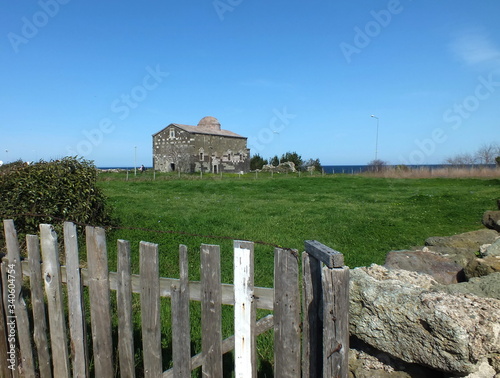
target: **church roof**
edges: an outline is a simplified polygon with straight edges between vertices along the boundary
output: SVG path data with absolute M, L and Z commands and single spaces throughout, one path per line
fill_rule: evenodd
M 167 128 L 172 125 L 192 134 L 200 134 L 222 136 L 226 137 L 241 138 L 247 139 L 247 138 L 228 130 L 223 130 L 218 120 L 214 117 L 207 116 L 201 119 L 197 126 L 181 124 L 174 123 L 170 124 L 158 132 L 152 135 L 154 136 Z

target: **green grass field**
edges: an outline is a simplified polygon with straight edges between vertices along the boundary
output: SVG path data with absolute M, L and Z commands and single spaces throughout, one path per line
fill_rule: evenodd
M 428 236 L 449 235 L 479 229 L 483 212 L 495 208 L 495 199 L 500 196 L 500 179 L 390 179 L 337 175 L 308 177 L 284 176 L 277 178 L 249 178 L 178 180 L 150 180 L 144 177 L 134 180 L 125 181 L 112 174 L 102 174 L 100 184 L 108 198 L 121 225 L 172 233 L 159 233 L 151 231 L 115 230 L 109 236 L 135 241 L 143 240 L 159 243 L 162 250 L 174 249 L 181 243 L 197 249 L 200 243 L 230 245 L 231 242 L 218 237 L 259 241 L 302 250 L 304 240 L 315 239 L 343 253 L 349 266 L 353 267 L 383 262 L 388 251 L 422 244 Z M 214 238 L 193 237 L 187 234 L 214 236 Z
M 303 251 L 304 240 L 315 239 L 343 253 L 347 265 L 353 267 L 384 263 L 386 252 L 422 245 L 428 236 L 445 236 L 480 229 L 483 211 L 495 209 L 495 200 L 500 197 L 500 179 L 388 179 L 347 175 L 311 176 L 284 175 L 231 177 L 209 176 L 188 176 L 179 180 L 176 176 L 157 176 L 154 181 L 151 173 L 131 178 L 127 182 L 123 173 L 101 173 L 99 184 L 108 198 L 121 227 L 109 232 L 110 271 L 116 268 L 116 239 L 131 240 L 133 252 L 132 263 L 133 272 L 138 273 L 138 244 L 141 240 L 158 243 L 160 252 L 160 274 L 165 277 L 178 277 L 178 244 L 186 244 L 189 249 L 190 280 L 199 280 L 199 248 L 202 243 L 221 245 L 222 281 L 232 283 L 232 240 L 239 239 L 262 242 Z M 255 285 L 269 287 L 273 286 L 273 247 L 269 245 L 255 244 Z M 258 339 L 261 376 L 269 376 L 269 367 L 272 362 L 272 335 L 268 334 Z M 224 338 L 232 334 L 232 308 L 224 308 Z M 170 331 L 167 321 L 163 326 L 163 337 L 168 355 Z M 169 318 L 169 303 L 164 299 L 162 307 L 162 318 Z M 193 339 L 199 337 L 199 326 L 193 321 Z M 199 316 L 199 307 L 192 305 L 193 319 Z M 200 344 L 194 340 L 193 349 L 199 352 Z

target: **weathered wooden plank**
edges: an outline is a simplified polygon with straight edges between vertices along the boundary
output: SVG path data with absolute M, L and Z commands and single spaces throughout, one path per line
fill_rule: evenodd
M 108 274 L 108 263 L 106 242 L 104 229 L 96 227 L 86 226 L 86 233 L 87 258 L 88 272 L 88 278 L 90 305 L 93 352 L 95 367 L 95 375 L 98 377 L 110 377 L 114 375 L 113 362 L 110 305 L 110 298 Z
M 158 246 L 152 243 L 140 242 L 140 264 L 141 286 L 141 312 L 142 332 L 144 356 L 144 376 L 147 378 L 154 378 L 159 377 L 162 373 L 161 337 L 160 318 L 159 270 L 158 251 Z
M 202 373 L 203 377 L 214 378 L 222 377 L 222 351 L 221 308 L 222 299 L 221 286 L 220 257 L 220 247 L 216 245 L 210 245 L 202 244 L 201 249 L 201 269 L 202 301 L 201 305 L 202 311 L 201 317 L 202 335 L 202 348 L 203 358 Z
M 330 268 L 339 268 L 344 266 L 344 258 L 343 254 L 330 248 L 315 240 L 308 240 L 304 242 L 305 246 L 305 250 L 310 254 Z
M 64 242 L 66 262 L 67 286 L 68 296 L 69 324 L 71 340 L 71 354 L 73 377 L 89 377 L 88 362 L 88 353 L 86 341 L 86 330 L 82 291 L 83 287 L 80 274 L 80 264 L 76 226 L 70 222 L 64 222 Z
M 6 321 L 5 314 L 4 299 L 3 301 L 4 296 L 3 294 L 1 299 L 0 297 L 0 355 L 5 357 L 0 359 L 0 376 L 7 378 L 11 378 L 11 371 L 9 368 L 9 366 L 15 366 L 16 363 L 15 358 L 15 351 L 14 356 L 13 365 L 9 361 L 11 356 L 10 354 L 10 350 L 7 343 L 8 337 L 8 327 Z M 0 272 L 0 293 L 6 293 L 6 279 L 4 282 L 4 274 Z M 0 269 L 6 272 L 6 263 L 1 263 L 2 268 Z
M 323 341 L 322 297 L 321 262 L 306 252 L 303 252 L 302 257 L 303 295 L 302 357 L 302 378 L 309 378 L 320 377 L 322 373 L 323 359 L 323 353 L 322 349 Z
M 42 272 L 45 285 L 45 290 L 47 297 L 47 302 L 49 317 L 51 348 L 53 359 L 53 373 L 55 377 L 70 377 L 69 356 L 67 342 L 66 322 L 64 314 L 64 308 L 61 282 L 59 256 L 57 236 L 50 224 L 41 224 L 40 229 L 41 247 L 43 263 L 43 268 Z
M 274 350 L 275 376 L 280 377 L 299 377 L 301 373 L 300 342 L 300 294 L 298 284 L 298 277 L 299 277 L 297 252 L 278 248 L 276 248 L 274 266 L 275 296 L 274 315 L 275 319 L 274 330 Z
M 11 375 L 7 375 L 7 377 L 18 378 L 20 375 L 18 365 L 17 347 L 15 333 L 15 324 L 6 322 L 7 329 L 6 329 L 8 340 L 7 346 L 8 350 L 6 359 Z M 3 306 L 6 311 L 5 315 L 7 316 L 7 312 L 9 308 L 8 296 L 9 294 L 8 290 L 7 273 L 8 259 L 5 258 L 0 265 L 0 272 L 3 285 L 5 289 L 2 294 L 3 294 Z
M 254 287 L 254 298 L 257 309 L 273 310 L 274 306 L 274 288 Z M 160 296 L 168 298 L 171 297 L 171 285 L 179 286 L 179 279 L 160 277 Z M 222 296 L 222 305 L 234 305 L 234 287 L 230 284 L 221 284 Z M 201 301 L 202 295 L 202 287 L 201 282 L 193 281 L 189 281 L 190 296 L 190 300 L 195 301 Z M 131 276 L 131 285 L 133 293 L 140 293 L 140 275 L 135 274 Z M 109 272 L 109 282 L 111 291 L 117 289 L 117 272 Z M 81 268 L 80 272 L 84 287 L 88 285 L 88 269 Z M 23 274 L 29 277 L 28 263 L 23 262 Z M 66 273 L 65 266 L 61 266 L 62 282 L 66 282 Z
M 238 241 L 234 241 L 234 290 L 235 294 L 234 317 L 235 341 L 235 377 L 257 377 L 256 354 L 256 340 L 255 329 L 256 315 L 255 304 L 253 299 L 254 291 L 254 246 L 252 242 Z
M 7 310 L 6 314 L 7 322 L 15 322 L 18 340 L 21 354 L 20 358 L 21 370 L 24 377 L 35 377 L 35 370 L 30 331 L 28 312 L 21 290 L 23 278 L 22 271 L 19 243 L 13 220 L 4 220 L 4 232 L 7 249 L 8 264 L 7 267 L 7 289 L 11 295 L 11 284 L 15 291 L 13 300 L 9 298 Z
M 126 377 L 135 378 L 135 373 L 134 342 L 133 337 L 132 304 L 131 274 L 130 257 L 130 242 L 123 240 L 118 240 L 117 243 L 118 248 L 116 286 L 117 303 L 118 325 L 118 348 L 119 354 L 120 376 L 124 378 Z
M 191 343 L 190 330 L 189 291 L 188 278 L 188 269 L 187 248 L 184 244 L 179 246 L 179 257 L 180 279 L 178 286 L 173 284 L 171 289 L 172 293 L 172 340 L 173 368 L 174 376 L 181 378 L 185 377 L 187 378 L 191 377 L 191 358 L 190 341 Z
M 268 331 L 273 328 L 274 324 L 274 315 L 270 314 L 256 322 L 256 336 Z M 235 349 L 235 336 L 233 335 L 223 340 L 222 345 L 222 355 Z M 195 369 L 203 365 L 203 354 L 201 353 L 196 355 L 191 358 L 191 368 Z M 177 378 L 174 374 L 172 369 L 171 369 L 164 372 L 162 378 Z
M 329 269 L 328 267 L 323 267 L 322 277 L 323 297 L 323 362 L 323 377 L 333 377 L 348 378 L 349 324 L 348 314 L 349 310 L 349 267 Z
M 52 377 L 51 360 L 47 335 L 48 330 L 46 317 L 44 295 L 42 284 L 43 283 L 41 267 L 40 242 L 38 236 L 34 235 L 27 235 L 26 239 L 28 255 L 28 261 L 30 269 L 30 281 L 31 297 L 33 312 L 33 337 L 37 350 L 39 371 L 41 378 L 48 378 Z

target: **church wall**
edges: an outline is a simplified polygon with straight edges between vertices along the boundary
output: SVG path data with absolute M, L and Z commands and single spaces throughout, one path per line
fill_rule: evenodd
M 172 125 L 153 136 L 153 162 L 155 169 L 164 172 L 181 170 L 183 172 L 198 172 L 200 171 L 217 173 L 221 172 L 248 172 L 250 165 L 250 152 L 246 145 L 246 139 L 206 134 L 200 134 L 190 133 Z

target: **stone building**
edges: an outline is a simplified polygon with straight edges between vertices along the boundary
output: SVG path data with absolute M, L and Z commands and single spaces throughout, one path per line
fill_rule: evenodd
M 179 171 L 184 172 L 209 172 L 213 173 L 228 172 L 248 172 L 250 168 L 250 151 L 247 147 L 247 138 L 230 131 L 221 129 L 219 121 L 213 117 L 203 117 L 197 126 L 193 126 L 173 123 L 153 135 L 153 169 L 163 172 Z

